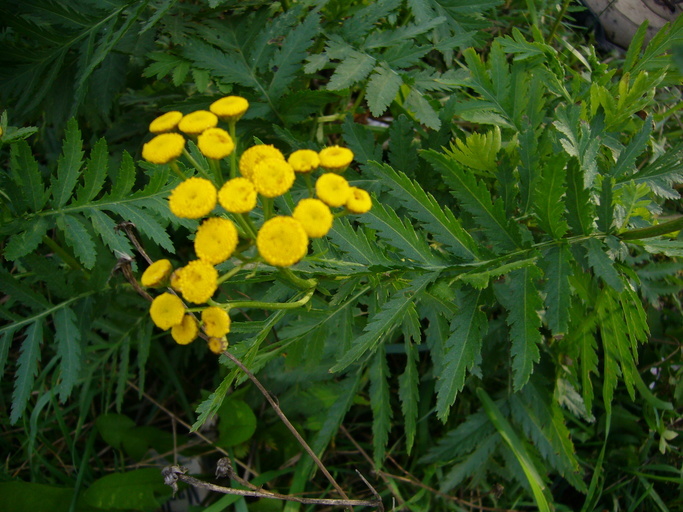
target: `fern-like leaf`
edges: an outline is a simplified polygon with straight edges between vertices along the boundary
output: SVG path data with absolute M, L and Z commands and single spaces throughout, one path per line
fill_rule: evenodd
M 96 262 L 97 255 L 94 241 L 80 216 L 72 215 L 61 215 L 57 217 L 57 225 L 64 233 L 67 243 L 73 250 L 76 256 L 86 269 L 92 269 Z
M 595 238 L 591 238 L 583 244 L 586 249 L 587 253 L 588 262 L 595 274 L 611 287 L 618 291 L 624 290 L 624 283 L 621 278 L 612 261 L 605 251 L 606 246 L 599 240 Z
M 18 191 L 24 198 L 28 208 L 33 211 L 40 211 L 45 204 L 48 198 L 48 194 L 45 189 L 38 164 L 33 155 L 30 147 L 26 141 L 22 140 L 12 145 L 10 156 L 10 170 L 14 179 L 17 183 L 21 184 Z
M 406 363 L 404 371 L 399 377 L 399 388 L 398 392 L 401 403 L 402 414 L 403 412 L 406 440 L 406 451 L 410 453 L 414 443 L 417 426 L 419 391 L 419 378 L 417 365 L 418 359 L 418 355 L 417 346 L 404 333 L 406 354 Z M 417 319 L 417 314 L 412 317 Z
M 565 180 L 566 172 L 565 168 L 566 160 L 565 156 L 553 157 L 544 164 L 541 176 L 533 195 L 533 209 L 540 227 L 555 239 L 560 239 L 565 235 L 568 228 L 567 223 L 564 218 L 565 210 L 565 202 L 563 198 L 565 191 Z
M 365 79 L 371 72 L 375 66 L 376 62 L 375 58 L 368 54 L 353 49 L 349 54 L 336 68 L 327 85 L 328 90 L 338 90 L 347 88 Z
M 68 202 L 80 176 L 83 156 L 81 134 L 76 121 L 72 117 L 67 124 L 66 135 L 64 142 L 62 153 L 59 158 L 58 162 L 56 178 L 52 180 L 53 205 L 55 209 L 61 208 Z
M 53 316 L 55 329 L 55 341 L 57 345 L 57 354 L 60 359 L 60 382 L 58 387 L 60 400 L 63 404 L 70 394 L 74 386 L 78 379 L 82 363 L 81 332 L 78 326 L 77 318 L 73 310 L 69 307 L 64 307 L 55 312 Z
M 370 384 L 369 394 L 371 407 L 373 414 L 373 421 L 372 426 L 374 461 L 376 467 L 381 467 L 384 457 L 393 414 L 390 397 L 388 381 L 390 374 L 386 358 L 385 348 L 382 344 L 378 349 L 369 368 Z
M 28 402 L 28 399 L 33 388 L 33 384 L 38 371 L 38 364 L 41 358 L 41 352 L 40 348 L 43 338 L 43 323 L 42 319 L 38 319 L 30 324 L 26 330 L 25 337 L 22 343 L 21 350 L 17 363 L 17 368 L 12 399 L 12 408 L 10 418 L 10 424 L 14 425 L 23 414 Z
M 546 280 L 544 287 L 547 323 L 554 335 L 559 335 L 567 332 L 570 318 L 571 290 L 569 278 L 573 273 L 572 265 L 573 257 L 567 244 L 551 247 L 543 252 L 542 265 Z
M 394 99 L 403 83 L 403 80 L 400 75 L 385 65 L 380 65 L 375 67 L 367 86 L 367 101 L 372 115 L 377 117 L 382 115 Z
M 348 254 L 352 261 L 365 265 L 376 265 L 382 267 L 390 267 L 396 264 L 392 260 L 385 255 L 376 242 L 369 239 L 362 230 L 354 229 L 346 219 L 339 219 L 334 225 L 328 236 L 332 242 L 336 244 L 343 251 Z

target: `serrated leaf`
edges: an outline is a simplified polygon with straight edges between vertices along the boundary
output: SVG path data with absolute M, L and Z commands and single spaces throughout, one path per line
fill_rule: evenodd
M 381 116 L 397 95 L 399 89 L 403 82 L 401 76 L 391 69 L 384 65 L 380 65 L 375 68 L 369 80 L 366 90 L 366 95 L 371 114 L 376 117 Z
M 471 476 L 482 468 L 482 462 L 488 460 L 501 443 L 501 437 L 496 431 L 474 445 L 474 450 L 451 468 L 442 478 L 440 482 L 439 488 L 441 492 L 447 493 L 457 486 L 464 480 Z
M 405 171 L 409 171 L 416 168 L 418 164 L 417 147 L 416 148 L 414 125 L 403 113 L 391 123 L 389 130 L 389 150 L 388 155 L 390 164 L 393 168 Z
M 568 277 L 574 274 L 572 268 L 573 257 L 567 244 L 562 245 L 553 246 L 543 252 L 543 257 L 541 261 L 546 280 L 544 285 L 546 312 L 546 321 L 553 334 L 557 336 L 567 332 L 570 317 L 571 295 L 571 289 Z
M 425 97 L 423 93 L 415 88 L 411 87 L 410 91 L 407 96 L 403 106 L 414 115 L 415 118 L 422 124 L 433 130 L 439 130 L 441 126 L 441 121 L 435 109 Z
M 108 164 L 109 158 L 107 142 L 103 137 L 95 143 L 88 159 L 83 177 L 84 177 L 84 184 L 77 190 L 76 199 L 73 204 L 84 204 L 94 200 L 97 195 L 101 191 L 108 173 Z
M 21 183 L 20 192 L 25 197 L 28 207 L 33 211 L 38 211 L 42 209 L 47 199 L 48 195 L 45 190 L 41 173 L 38 165 L 27 142 L 22 140 L 16 143 L 11 146 L 10 162 L 11 169 L 16 180 Z
M 62 152 L 58 160 L 57 171 L 56 178 L 53 178 L 52 183 L 53 204 L 56 209 L 63 207 L 69 200 L 81 174 L 82 161 L 84 154 L 82 150 L 83 144 L 80 131 L 76 120 L 72 118 L 68 121 L 66 129 Z
M 57 310 L 53 315 L 55 328 L 55 341 L 57 345 L 57 354 L 60 359 L 60 382 L 58 386 L 60 400 L 63 404 L 70 395 L 73 388 L 79 377 L 82 362 L 81 333 L 75 313 L 70 307 L 64 307 Z
M 366 126 L 354 122 L 350 116 L 343 121 L 342 130 L 345 142 L 354 154 L 354 160 L 365 165 L 368 161 L 380 161 L 382 158 L 382 148 L 375 144 L 375 136 Z
M 507 274 L 515 270 L 533 265 L 535 265 L 538 259 L 538 254 L 533 257 L 510 262 L 511 263 L 489 265 L 493 267 L 486 270 L 481 270 L 481 266 L 471 271 L 458 275 L 455 279 L 478 289 L 485 289 L 488 285 L 490 280 Z
M 447 419 L 452 405 L 457 395 L 463 388 L 467 371 L 472 369 L 481 351 L 483 337 L 488 327 L 487 316 L 481 311 L 483 290 L 469 288 L 458 293 L 458 311 L 452 319 L 450 328 L 451 332 L 444 346 L 445 353 L 435 388 L 437 395 L 437 417 L 444 423 Z
M 95 209 L 90 209 L 88 213 L 94 230 L 101 238 L 104 243 L 111 249 L 114 254 L 120 253 L 125 254 L 132 255 L 134 251 L 130 242 L 124 234 L 115 230 L 116 224 L 111 218 L 99 210 Z
M 360 52 L 356 50 L 352 50 L 337 67 L 331 77 L 327 85 L 327 90 L 338 90 L 347 88 L 363 80 L 368 76 L 375 66 L 375 58 L 368 54 Z
M 236 83 L 248 87 L 259 89 L 259 83 L 255 75 L 249 67 L 242 56 L 236 53 L 226 53 L 198 39 L 194 38 L 183 48 L 183 56 L 194 62 L 196 66 L 209 71 L 215 76 L 221 78 L 228 83 Z
M 562 156 L 552 157 L 544 163 L 541 176 L 537 183 L 533 196 L 533 209 L 540 227 L 555 239 L 560 239 L 566 234 L 568 227 L 567 222 L 564 218 L 565 210 L 565 196 L 566 158 Z
M 411 452 L 415 438 L 418 413 L 419 389 L 419 378 L 417 366 L 418 358 L 418 353 L 416 345 L 410 341 L 410 339 L 404 335 L 406 352 L 406 363 L 404 371 L 398 378 L 399 386 L 398 393 L 401 403 L 401 407 L 404 419 L 404 427 L 406 438 L 406 450 L 409 455 Z
M 584 181 L 577 161 L 573 159 L 568 163 L 567 170 L 567 183 L 566 196 L 567 218 L 568 223 L 575 234 L 584 235 L 590 234 L 593 230 L 592 225 L 594 214 L 594 206 L 590 199 L 590 190 L 584 187 Z
M 3 294 L 29 307 L 34 310 L 41 311 L 50 308 L 50 303 L 46 300 L 44 296 L 36 292 L 11 274 L 2 267 L 0 267 L 0 284 Z M 0 332 L 10 327 L 4 325 L 0 330 Z
M 637 184 L 644 183 L 651 187 L 652 191 L 659 196 L 668 199 L 679 199 L 680 195 L 673 185 L 683 182 L 683 143 L 678 143 L 667 150 L 655 160 L 645 165 L 641 170 L 630 176 L 624 176 L 616 181 L 620 183 L 627 181 L 632 181 Z
M 33 388 L 34 381 L 38 371 L 38 364 L 41 358 L 41 353 L 40 346 L 43 339 L 43 324 L 41 318 L 30 324 L 26 331 L 25 337 L 22 343 L 21 350 L 17 363 L 17 367 L 14 386 L 14 391 L 12 397 L 12 408 L 10 418 L 10 424 L 14 425 L 22 416 Z
M 8 328 L 0 333 L 0 375 L 4 375 L 4 372 L 7 361 L 10 348 L 14 339 L 16 329 L 12 328 Z
M 128 196 L 134 184 L 136 175 L 136 170 L 134 160 L 127 151 L 124 151 L 122 155 L 121 162 L 114 184 L 110 193 L 107 197 L 107 200 L 118 200 Z
M 361 230 L 353 228 L 347 219 L 339 219 L 334 222 L 333 227 L 328 236 L 333 243 L 339 246 L 341 250 L 348 254 L 353 261 L 366 265 L 374 265 L 388 267 L 395 265 L 395 262 L 388 258 L 375 241 L 369 239 Z
M 583 186 L 587 189 L 591 188 L 597 174 L 597 155 L 600 144 L 599 133 L 594 133 L 590 126 L 585 122 L 580 119 L 580 110 L 578 106 L 574 106 L 567 108 L 557 108 L 556 113 L 557 119 L 553 124 L 558 131 L 564 135 L 560 140 L 561 145 L 569 155 L 575 157 L 578 161 L 583 172 Z
M 390 374 L 383 345 L 380 345 L 369 368 L 370 386 L 369 394 L 371 407 L 373 414 L 373 420 L 372 427 L 374 460 L 376 467 L 381 467 L 384 457 L 393 415 L 390 398 L 388 381 Z
M 64 234 L 67 243 L 73 250 L 75 255 L 85 268 L 90 269 L 94 267 L 97 255 L 96 251 L 95 244 L 82 219 L 74 215 L 61 215 L 57 217 L 57 225 Z
M 495 126 L 493 130 L 485 134 L 475 132 L 468 135 L 464 141 L 461 139 L 456 139 L 455 146 L 451 144 L 449 155 L 461 164 L 473 169 L 489 173 L 493 173 L 497 168 L 497 155 L 501 147 L 501 134 L 499 126 Z
M 154 241 L 167 251 L 175 254 L 175 250 L 168 234 L 155 218 L 149 213 L 135 206 L 127 204 L 108 204 L 103 208 L 119 215 L 125 220 L 132 222 L 140 232 Z
M 620 153 L 617 161 L 613 168 L 608 171 L 611 176 L 616 179 L 625 174 L 630 174 L 635 168 L 635 164 L 636 158 L 644 152 L 649 142 L 654 124 L 652 117 L 648 116 L 643 125 L 639 131 L 624 150 Z
M 32 221 L 31 220 L 27 229 L 10 236 L 4 249 L 4 257 L 11 261 L 15 261 L 20 258 L 35 251 L 42 242 L 43 238 L 46 234 L 50 224 L 45 217 L 38 217 Z
M 343 34 L 346 40 L 353 41 L 361 41 L 372 29 L 379 20 L 387 16 L 398 8 L 401 4 L 401 0 L 378 0 L 365 5 L 356 11 L 353 15 L 343 26 Z
M 613 179 L 608 176 L 604 176 L 603 178 L 600 196 L 600 203 L 597 208 L 597 213 L 598 217 L 597 222 L 598 229 L 604 233 L 611 233 L 614 216 L 613 195 Z
M 624 284 L 611 259 L 605 252 L 606 248 L 605 244 L 596 238 L 591 238 L 584 243 L 587 253 L 588 263 L 598 277 L 611 287 L 618 291 L 624 290 Z

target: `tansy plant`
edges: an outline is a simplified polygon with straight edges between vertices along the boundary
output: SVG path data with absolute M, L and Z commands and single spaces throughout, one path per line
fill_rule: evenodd
M 230 308 L 250 306 L 265 309 L 282 309 L 304 306 L 310 299 L 317 284 L 316 279 L 303 279 L 290 268 L 308 255 L 310 239 L 326 237 L 336 217 L 348 214 L 361 214 L 370 210 L 372 202 L 367 191 L 350 185 L 342 174 L 354 160 L 353 152 L 348 148 L 336 146 L 327 147 L 318 152 L 308 149 L 294 151 L 287 158 L 273 145 L 259 144 L 248 147 L 238 156 L 236 125 L 248 108 L 248 100 L 237 96 L 227 96 L 212 103 L 209 110 L 200 110 L 184 115 L 176 111 L 168 112 L 151 121 L 149 129 L 155 136 L 143 146 L 142 155 L 145 160 L 157 164 L 167 164 L 184 180 L 169 193 L 168 206 L 172 214 L 182 219 L 202 220 L 193 236 L 196 259 L 175 270 L 168 259 L 155 260 L 142 274 L 140 282 L 146 288 L 168 289 L 155 297 L 150 308 L 150 316 L 157 327 L 169 331 L 178 344 L 185 345 L 194 341 L 202 330 L 212 351 L 219 354 L 227 348 L 226 336 L 230 331 Z M 213 299 L 220 287 L 236 274 L 262 264 L 275 267 L 280 278 L 307 292 L 299 301 L 285 303 L 254 301 L 221 301 Z M 190 139 L 207 159 L 210 169 L 204 169 L 185 147 Z M 198 175 L 187 176 L 176 162 L 184 156 Z M 284 205 L 293 205 L 291 213 L 283 209 Z M 298 177 L 303 186 L 294 188 Z M 284 202 L 275 201 L 285 195 Z

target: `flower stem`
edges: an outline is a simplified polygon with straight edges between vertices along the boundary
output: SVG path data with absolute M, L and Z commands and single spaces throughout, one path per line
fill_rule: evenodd
M 306 290 L 310 289 L 314 289 L 317 284 L 317 280 L 313 279 L 304 279 L 300 277 L 295 274 L 288 268 L 280 268 L 280 273 L 283 278 L 292 284 L 301 289 Z
M 230 120 L 228 123 L 229 130 L 229 134 L 232 139 L 234 144 L 234 148 L 230 155 L 230 179 L 237 177 L 237 171 L 238 167 L 237 162 L 237 155 L 238 141 L 236 135 L 236 120 Z
M 181 171 L 179 166 L 176 160 L 172 160 L 174 161 L 169 162 L 169 164 L 171 168 L 174 172 L 176 174 L 183 180 L 187 179 L 187 178 L 183 172 Z
M 302 298 L 296 301 L 283 303 L 275 302 L 247 301 L 232 301 L 222 304 L 217 304 L 217 306 L 225 308 L 227 310 L 240 307 L 246 307 L 258 309 L 277 310 L 295 309 L 303 306 L 309 302 L 315 291 L 315 288 L 310 288 Z
M 78 270 L 86 274 L 88 274 L 79 262 L 72 256 L 63 248 L 56 242 L 51 238 L 46 235 L 44 235 L 42 241 L 70 267 L 75 270 Z
M 220 189 L 223 183 L 220 161 L 213 159 L 209 158 L 209 165 L 213 174 L 215 178 L 215 183 L 216 187 Z
M 264 222 L 268 220 L 272 217 L 273 213 L 273 199 L 263 196 L 261 198 L 262 202 L 262 206 L 264 219 Z
M 207 179 L 211 180 L 207 170 L 201 166 L 199 164 L 191 155 L 185 147 L 183 153 L 190 163 L 201 175 Z
M 302 176 L 304 177 L 304 181 L 308 190 L 309 196 L 311 198 L 315 197 L 314 189 L 310 173 L 306 173 Z
M 666 234 L 683 229 L 683 215 L 671 221 L 656 225 L 643 228 L 634 229 L 622 232 L 618 235 L 621 240 L 630 240 L 650 238 Z

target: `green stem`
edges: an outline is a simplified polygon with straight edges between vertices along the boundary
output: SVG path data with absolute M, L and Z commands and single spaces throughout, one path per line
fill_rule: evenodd
M 315 197 L 314 187 L 312 181 L 310 173 L 304 173 L 303 176 L 304 177 L 304 181 L 308 190 L 309 196 L 311 198 Z
M 78 261 L 55 241 L 51 238 L 46 235 L 43 238 L 43 242 L 56 254 L 70 267 L 75 270 L 78 270 L 84 273 L 89 275 Z
M 230 179 L 237 177 L 238 164 L 237 163 L 237 155 L 238 141 L 236 135 L 236 120 L 232 120 L 228 122 L 229 134 L 232 139 L 234 144 L 234 148 L 230 156 Z
M 218 278 L 217 282 L 218 286 L 236 274 L 241 270 L 242 270 L 247 263 L 246 261 L 245 263 L 235 266 L 235 267 Z
M 221 168 L 219 160 L 211 159 L 210 157 L 209 161 L 209 165 L 215 179 L 215 183 L 216 187 L 220 189 L 223 183 Z
M 261 195 L 263 215 L 264 217 L 264 222 L 268 220 L 272 217 L 273 213 L 273 199 Z
M 169 164 L 171 168 L 174 172 L 176 174 L 183 180 L 187 179 L 187 178 L 183 172 L 181 171 L 179 166 L 176 160 L 172 160 Z
M 209 180 L 212 180 L 207 170 L 201 166 L 199 164 L 189 153 L 185 147 L 183 153 L 193 167 L 204 177 Z
M 674 220 L 653 226 L 642 228 L 634 229 L 622 232 L 617 236 L 622 240 L 631 240 L 649 238 L 659 236 L 683 229 L 683 215 Z
M 295 274 L 288 268 L 280 268 L 280 273 L 283 278 L 295 286 L 304 290 L 313 289 L 317 284 L 317 280 L 313 279 L 305 279 L 301 278 Z
M 548 43 L 551 43 L 556 33 L 558 28 L 568 9 L 571 0 L 564 0 L 562 5 L 561 10 L 552 27 L 550 34 L 547 39 Z
M 296 301 L 283 303 L 273 302 L 249 301 L 232 301 L 222 304 L 217 304 L 217 306 L 225 308 L 227 310 L 234 308 L 244 307 L 260 309 L 275 310 L 284 310 L 300 308 L 309 302 L 315 291 L 315 288 L 310 288 L 302 298 Z

